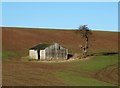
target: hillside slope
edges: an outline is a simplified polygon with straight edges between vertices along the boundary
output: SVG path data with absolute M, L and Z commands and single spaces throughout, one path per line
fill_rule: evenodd
M 2 30 L 2 45 L 3 51 L 25 51 L 25 52 L 30 48 L 35 45 L 41 43 L 51 43 L 56 42 L 61 44 L 65 47 L 69 49 L 70 52 L 79 52 L 79 48 L 78 47 L 81 43 L 82 45 L 82 38 L 78 35 L 72 30 L 62 30 L 44 29 L 28 28 L 19 28 L 7 27 L 3 27 Z M 90 47 L 90 51 L 96 52 L 99 51 L 103 52 L 106 51 L 112 52 L 113 51 L 117 51 L 118 45 L 118 33 L 114 32 L 109 32 L 93 31 L 93 37 L 91 38 Z
M 108 55 L 110 56 L 104 55 L 100 55 L 93 57 L 90 59 L 85 61 L 83 60 L 76 60 L 68 62 L 53 62 L 52 64 L 48 62 L 45 63 L 40 61 L 32 61 L 28 61 L 28 58 L 25 57 L 28 56 L 28 49 L 39 43 L 50 43 L 57 42 L 64 46 L 64 47 L 68 48 L 70 53 L 74 53 L 79 52 L 79 50 L 78 46 L 83 43 L 82 38 L 75 33 L 75 31 L 71 30 L 56 30 L 48 29 L 18 28 L 9 28 L 5 27 L 3 28 L 2 29 L 2 46 L 3 50 L 2 55 L 2 69 L 3 69 L 2 73 L 3 85 L 8 86 L 59 86 L 109 86 L 113 86 L 118 84 L 118 72 L 117 67 L 118 59 L 118 55 Z M 118 47 L 118 33 L 112 32 L 107 32 L 93 31 L 93 38 L 91 38 L 90 47 L 90 51 L 95 52 L 93 53 L 100 52 L 113 52 L 117 51 Z

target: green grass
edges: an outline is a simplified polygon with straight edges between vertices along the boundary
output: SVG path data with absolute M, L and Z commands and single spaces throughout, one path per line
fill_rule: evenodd
M 65 71 L 63 72 L 59 72 L 57 73 L 59 78 L 62 79 L 65 84 L 65 85 L 72 86 L 114 86 L 114 84 L 107 83 L 102 81 L 97 80 L 91 77 L 87 77 L 75 72 Z
M 117 63 L 118 61 L 118 55 L 115 55 L 111 56 L 97 56 L 90 60 L 84 61 L 82 61 L 78 62 L 79 61 L 75 62 L 77 64 L 74 64 L 78 66 L 76 67 L 80 67 L 81 70 L 93 71 L 97 71 L 111 64 Z
M 94 74 L 100 70 L 100 69 L 104 68 L 109 65 L 114 64 L 116 64 L 118 61 L 118 56 L 116 55 L 112 55 L 114 56 L 97 56 L 90 60 L 84 61 L 78 61 L 78 60 L 70 62 L 69 63 L 71 66 L 68 68 L 67 68 L 55 73 L 57 77 L 63 81 L 66 85 L 73 86 L 73 85 L 76 86 L 114 86 L 114 84 L 107 83 L 102 81 L 97 80 L 89 74 L 92 74 L 90 73 Z M 62 66 L 62 63 L 61 64 Z
M 16 59 L 14 58 L 20 57 L 20 54 L 16 52 L 7 51 L 3 51 L 2 54 L 2 60 L 7 60 Z
M 2 52 L 0 52 L 0 59 L 2 59 Z

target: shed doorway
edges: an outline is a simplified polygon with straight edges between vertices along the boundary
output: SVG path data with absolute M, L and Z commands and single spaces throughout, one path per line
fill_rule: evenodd
M 40 60 L 40 50 L 37 51 L 38 56 L 38 60 Z

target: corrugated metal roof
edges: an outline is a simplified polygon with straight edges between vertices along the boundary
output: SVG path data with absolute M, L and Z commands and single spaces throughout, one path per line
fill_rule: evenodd
M 42 50 L 51 45 L 53 44 L 39 44 L 35 46 L 29 49 L 39 50 Z

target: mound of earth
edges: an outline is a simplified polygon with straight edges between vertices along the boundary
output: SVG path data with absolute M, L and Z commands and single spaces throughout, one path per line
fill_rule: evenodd
M 95 77 L 99 80 L 104 81 L 109 83 L 113 83 L 118 85 L 118 65 L 116 64 L 112 64 L 114 65 L 110 65 L 102 69 L 98 72 L 96 73 Z

